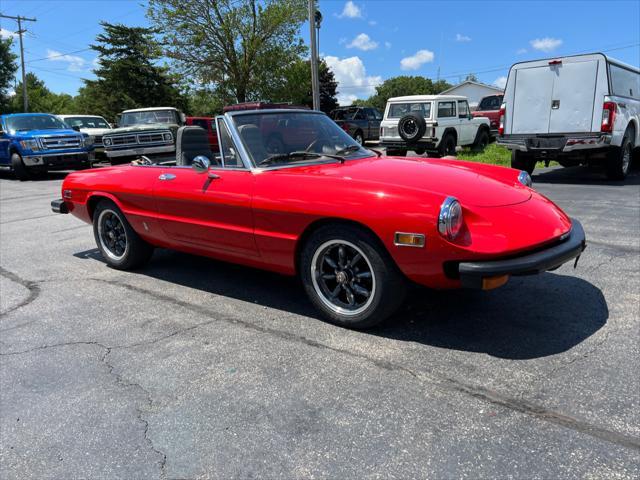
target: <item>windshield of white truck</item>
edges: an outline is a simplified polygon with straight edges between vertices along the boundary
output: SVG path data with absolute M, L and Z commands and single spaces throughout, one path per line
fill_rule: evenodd
M 110 127 L 108 123 L 101 117 L 66 117 L 64 120 L 66 124 L 72 127 L 87 128 L 92 128 L 109 129 Z

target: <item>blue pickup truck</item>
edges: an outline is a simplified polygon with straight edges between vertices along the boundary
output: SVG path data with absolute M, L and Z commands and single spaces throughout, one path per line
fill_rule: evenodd
M 0 167 L 10 168 L 18 179 L 23 180 L 30 178 L 31 174 L 43 173 L 49 170 L 78 169 L 90 168 L 94 159 L 93 139 L 88 135 L 79 132 L 71 128 L 54 115 L 38 113 L 0 115 Z

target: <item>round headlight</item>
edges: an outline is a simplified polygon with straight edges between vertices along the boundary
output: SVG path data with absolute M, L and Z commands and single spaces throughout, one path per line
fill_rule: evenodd
M 529 174 L 525 171 L 521 171 L 518 176 L 518 180 L 521 184 L 525 186 L 530 187 L 532 186 L 532 180 Z
M 163 134 L 163 140 L 167 142 L 173 141 L 172 140 L 173 138 L 171 133 L 168 132 Z
M 107 146 L 109 146 L 113 143 L 112 142 L 111 138 L 105 137 L 107 138 L 103 138 L 103 144 Z
M 447 197 L 441 207 L 438 219 L 438 230 L 441 235 L 451 240 L 455 239 L 462 227 L 463 222 L 462 209 L 460 204 L 455 197 Z

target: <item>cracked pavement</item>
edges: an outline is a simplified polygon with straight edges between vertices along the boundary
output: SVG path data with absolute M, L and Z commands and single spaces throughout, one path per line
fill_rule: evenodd
M 537 170 L 533 185 L 582 222 L 590 243 L 575 271 L 571 264 L 541 276 L 513 278 L 505 287 L 491 292 L 431 292 L 416 288 L 401 311 L 388 324 L 367 332 L 347 331 L 320 321 L 295 279 L 166 250 L 157 251 L 147 268 L 129 273 L 108 269 L 97 254 L 91 228 L 72 217 L 50 213 L 49 201 L 59 196 L 62 173 L 34 182 L 18 182 L 3 174 L 0 183 L 0 478 L 456 478 L 521 477 L 532 478 L 638 478 L 640 471 L 640 177 L 636 173 L 624 183 L 610 183 L 584 168 Z

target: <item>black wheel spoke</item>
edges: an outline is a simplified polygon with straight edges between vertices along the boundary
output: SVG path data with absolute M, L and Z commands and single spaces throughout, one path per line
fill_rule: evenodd
M 353 284 L 351 287 L 355 293 L 366 298 L 367 298 L 371 295 L 370 294 L 369 290 L 365 289 L 365 288 L 357 284 Z
M 346 266 L 345 259 L 346 261 L 346 256 L 344 246 L 340 245 L 338 249 L 338 253 L 339 259 L 338 264 L 340 268 L 344 268 Z
M 362 257 L 359 253 L 355 253 L 357 254 L 349 261 L 348 266 L 353 267 L 362 259 Z
M 323 258 L 323 259 L 330 267 L 334 269 L 338 269 L 338 266 L 336 262 L 326 254 L 325 255 Z
M 349 305 L 351 306 L 355 305 L 355 297 L 352 291 L 348 285 L 344 285 L 343 287 L 346 294 L 347 300 Z
M 365 272 L 359 272 L 355 274 L 355 276 L 358 280 L 369 279 L 371 278 L 371 273 L 367 271 L 363 271 Z
M 338 295 L 341 289 L 342 285 L 340 284 L 338 284 L 330 293 L 330 297 L 331 299 L 335 299 Z
M 336 275 L 334 274 L 323 274 L 322 277 L 323 280 L 336 280 Z

